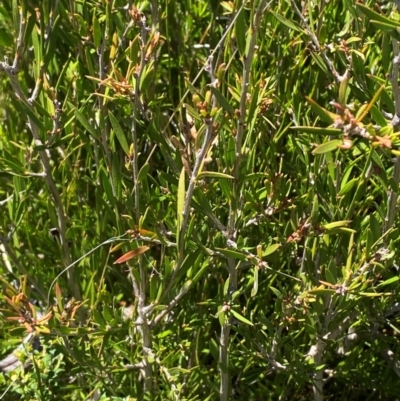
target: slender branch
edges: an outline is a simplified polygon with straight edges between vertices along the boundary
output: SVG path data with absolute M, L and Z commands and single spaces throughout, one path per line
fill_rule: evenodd
M 311 346 L 307 356 L 313 360 L 316 368 L 322 365 L 325 351 L 328 341 L 332 341 L 341 335 L 352 322 L 356 319 L 357 315 L 356 311 L 354 311 L 344 317 L 342 321 L 334 327 L 334 329 L 330 331 L 327 331 L 332 319 L 335 305 L 334 298 L 327 296 L 325 300 L 325 305 L 328 305 L 323 317 L 323 326 L 318 336 L 316 343 Z M 320 369 L 315 372 L 313 385 L 314 401 L 323 401 L 323 388 L 324 384 L 323 375 L 323 370 Z
M 14 60 L 12 67 L 12 73 L 16 75 L 19 70 L 19 66 L 20 62 L 22 59 L 22 54 L 24 46 L 23 37 L 25 32 L 26 24 L 26 18 L 22 15 L 23 12 L 21 7 L 19 10 L 19 19 L 20 17 L 19 24 L 19 30 L 18 37 L 16 43 L 16 50 Z
M 227 246 L 236 240 L 237 230 L 236 223 L 237 225 L 238 212 L 240 208 L 238 203 L 241 199 L 241 188 L 242 184 L 240 181 L 239 172 L 242 160 L 242 147 L 245 130 L 245 125 L 247 116 L 246 109 L 249 82 L 251 67 L 256 50 L 257 37 L 263 12 L 267 6 L 267 0 L 261 0 L 256 8 L 249 32 L 251 36 L 247 53 L 244 57 L 239 109 L 239 116 L 237 124 L 235 143 L 235 162 L 233 168 L 233 174 L 234 179 L 232 192 L 239 197 L 230 201 L 230 209 L 227 227 Z M 230 385 L 229 364 L 228 354 L 232 316 L 226 319 L 221 329 L 219 350 L 220 390 L 220 401 L 226 401 L 230 398 L 229 389 Z M 234 260 L 229 257 L 227 266 L 229 275 L 229 299 L 237 289 L 237 272 Z
M 392 125 L 397 132 L 400 121 L 400 90 L 398 85 L 400 62 L 399 42 L 395 39 L 392 39 L 393 55 L 394 55 L 392 71 L 390 75 L 390 79 L 394 100 L 395 110 L 395 114 L 392 120 Z M 387 212 L 383 226 L 383 232 L 386 232 L 393 226 L 396 214 L 399 191 L 398 189 L 400 181 L 400 157 L 396 157 L 394 164 L 393 179 L 394 185 L 392 185 L 389 191 L 388 196 Z
M 140 216 L 140 189 L 138 177 L 139 172 L 138 161 L 139 146 L 137 130 L 137 123 L 140 112 L 143 108 L 140 99 L 140 86 L 141 78 L 147 63 L 146 54 L 147 35 L 149 29 L 146 24 L 146 16 L 134 8 L 131 14 L 134 21 L 141 31 L 140 38 L 140 64 L 134 75 L 135 80 L 134 101 L 132 112 L 132 124 L 131 128 L 133 151 L 132 165 L 133 175 L 136 223 L 139 224 Z M 138 308 L 137 306 L 139 327 L 142 339 L 142 349 L 143 355 L 141 372 L 144 379 L 144 392 L 151 395 L 153 392 L 153 374 L 152 367 L 149 362 L 152 355 L 152 344 L 151 333 L 146 312 L 146 297 L 147 275 L 146 268 L 143 263 L 143 255 L 139 256 L 139 266 L 140 282 L 137 283 L 132 272 L 130 272 L 135 294 L 138 299 Z
M 169 303 L 167 307 L 154 318 L 150 324 L 151 328 L 157 325 L 176 305 L 179 301 L 188 291 L 190 287 L 191 283 L 192 282 L 187 282 L 189 283 L 185 283 L 185 284 L 181 290 Z
M 392 38 L 393 58 L 393 65 L 391 73 L 389 76 L 389 79 L 391 84 L 394 100 L 395 112 L 395 116 L 400 120 L 400 91 L 398 83 L 400 63 L 400 59 L 399 44 L 398 40 Z

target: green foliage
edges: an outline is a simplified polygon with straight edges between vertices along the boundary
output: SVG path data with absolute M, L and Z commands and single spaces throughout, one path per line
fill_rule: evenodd
M 27 345 L 15 355 L 31 368 L 12 370 L 0 378 L 0 389 L 7 400 L 123 400 L 146 399 L 175 400 L 279 399 L 314 400 L 398 399 L 397 340 L 399 228 L 397 197 L 400 178 L 398 126 L 400 96 L 397 82 L 400 16 L 394 5 L 369 1 L 302 2 L 284 1 L 142 1 L 127 9 L 123 0 L 38 2 L 12 0 L 0 6 L 0 102 L 3 117 L 0 123 L 0 277 L 2 284 L 0 324 L 2 354 L 8 355 L 28 331 L 40 337 L 41 349 Z

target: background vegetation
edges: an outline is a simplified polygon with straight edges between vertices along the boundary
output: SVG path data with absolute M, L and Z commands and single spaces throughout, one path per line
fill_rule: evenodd
M 398 324 L 399 300 L 399 238 L 398 197 L 400 174 L 398 127 L 400 123 L 399 59 L 400 17 L 395 4 L 381 1 L 243 0 L 226 1 L 156 0 L 131 3 L 120 0 L 55 0 L 51 1 L 5 0 L 0 6 L 0 110 L 0 276 L 2 284 L 0 325 L 1 363 L 0 390 L 4 400 L 124 400 L 147 399 L 172 400 L 399 400 Z

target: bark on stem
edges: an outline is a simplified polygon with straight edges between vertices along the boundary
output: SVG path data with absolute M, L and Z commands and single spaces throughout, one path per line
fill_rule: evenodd
M 261 0 L 256 10 L 249 32 L 251 36 L 250 42 L 247 54 L 244 56 L 242 82 L 239 108 L 240 112 L 237 127 L 235 146 L 235 153 L 236 159 L 233 168 L 233 174 L 234 178 L 233 187 L 233 193 L 238 194 L 238 198 L 231 202 L 229 217 L 227 228 L 227 247 L 232 241 L 236 242 L 238 210 L 240 209 L 241 193 L 242 184 L 240 182 L 239 172 L 242 158 L 242 148 L 246 119 L 247 116 L 246 111 L 247 91 L 249 83 L 250 72 L 252 63 L 256 49 L 256 44 L 257 36 L 263 12 L 266 7 L 267 1 Z M 221 329 L 219 352 L 220 386 L 220 401 L 226 401 L 231 397 L 229 392 L 230 386 L 229 361 L 229 341 L 231 325 L 231 317 L 226 317 L 223 325 Z M 237 291 L 237 272 L 234 259 L 228 259 L 229 287 L 228 299 L 230 300 L 234 292 Z

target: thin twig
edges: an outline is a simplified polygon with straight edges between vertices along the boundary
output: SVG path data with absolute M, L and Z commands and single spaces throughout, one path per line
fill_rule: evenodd
M 242 184 L 239 178 L 239 172 L 242 160 L 242 147 L 245 130 L 247 97 L 251 67 L 256 49 L 257 37 L 262 15 L 267 6 L 267 0 L 261 0 L 255 11 L 255 14 L 249 31 L 251 36 L 247 53 L 244 57 L 239 109 L 239 115 L 236 132 L 235 143 L 235 162 L 233 168 L 233 174 L 234 179 L 233 186 L 233 193 L 238 194 L 238 199 L 231 203 L 227 227 L 227 235 L 226 237 L 228 246 L 236 241 L 237 229 L 236 225 L 238 218 L 239 203 L 241 199 L 241 188 Z M 226 401 L 230 398 L 229 389 L 230 385 L 229 362 L 228 351 L 229 347 L 231 323 L 232 317 L 228 317 L 225 321 L 221 329 L 219 349 L 220 381 L 220 401 Z M 229 275 L 229 298 L 237 289 L 237 271 L 235 265 L 235 261 L 229 257 L 227 267 Z
M 131 128 L 133 151 L 132 165 L 133 175 L 136 223 L 139 224 L 140 214 L 140 189 L 138 177 L 139 171 L 138 162 L 139 146 L 137 130 L 137 123 L 140 113 L 143 108 L 140 99 L 140 86 L 141 78 L 148 60 L 146 60 L 146 53 L 147 35 L 149 29 L 146 24 L 146 16 L 142 13 L 136 14 L 139 10 L 135 10 L 133 16 L 137 26 L 139 26 L 141 31 L 140 38 L 140 64 L 138 69 L 134 74 L 135 81 L 134 100 L 132 111 L 132 124 Z M 138 305 L 137 309 L 138 313 L 139 329 L 142 339 L 142 347 L 143 357 L 142 361 L 143 367 L 141 370 L 144 381 L 144 392 L 151 395 L 153 392 L 153 374 L 152 367 L 148 360 L 152 354 L 152 344 L 151 333 L 147 316 L 145 312 L 146 308 L 147 271 L 143 263 L 143 254 L 139 258 L 139 266 L 140 282 L 137 283 L 132 272 L 130 274 L 135 294 L 138 299 Z
M 191 283 L 192 282 L 187 282 L 189 283 L 185 283 L 185 284 L 177 295 L 171 300 L 166 308 L 161 312 L 151 321 L 150 326 L 153 327 L 157 325 L 176 305 L 179 301 L 188 291 L 190 287 Z
M 390 75 L 390 79 L 394 100 L 395 114 L 392 120 L 392 125 L 397 132 L 400 122 L 400 91 L 398 83 L 400 63 L 399 43 L 396 39 L 392 39 L 393 55 L 394 57 L 392 71 Z M 392 185 L 388 193 L 388 197 L 387 212 L 384 223 L 382 228 L 383 232 L 386 232 L 393 226 L 397 210 L 398 192 L 398 188 L 400 181 L 400 157 L 396 157 L 394 162 L 393 179 L 394 185 Z

